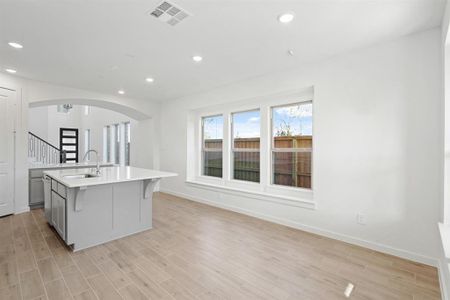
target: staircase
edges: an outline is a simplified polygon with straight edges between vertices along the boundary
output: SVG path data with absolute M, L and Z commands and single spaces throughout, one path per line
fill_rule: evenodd
M 28 132 L 28 158 L 29 162 L 35 163 L 46 164 L 56 164 L 60 163 L 60 150 L 55 146 L 49 143 L 31 132 Z

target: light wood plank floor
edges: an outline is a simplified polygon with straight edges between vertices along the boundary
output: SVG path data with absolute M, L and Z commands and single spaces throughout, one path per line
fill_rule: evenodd
M 79 252 L 73 253 L 65 247 L 45 222 L 42 209 L 0 219 L 0 299 L 215 299 L 345 299 L 344 291 L 349 282 L 355 286 L 350 299 L 440 299 L 437 269 L 337 241 L 167 195 L 155 195 L 154 206 L 154 229 Z

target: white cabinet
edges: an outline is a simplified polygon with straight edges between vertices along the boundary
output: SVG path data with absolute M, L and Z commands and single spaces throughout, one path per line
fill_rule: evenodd
M 65 240 L 66 215 L 66 199 L 61 197 L 61 196 L 54 191 L 52 191 L 51 212 L 51 222 L 53 226 L 63 240 Z

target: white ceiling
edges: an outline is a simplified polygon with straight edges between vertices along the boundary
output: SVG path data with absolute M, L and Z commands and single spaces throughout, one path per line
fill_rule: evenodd
M 441 22 L 445 0 L 308 0 L 304 1 L 272 0 L 178 0 L 172 1 L 194 15 L 174 27 L 159 21 L 147 13 L 162 1 L 122 0 L 0 0 L 0 66 L 2 73 L 5 68 L 17 69 L 19 76 L 112 94 L 116 94 L 118 89 L 125 89 L 126 96 L 149 101 L 164 101 L 210 89 L 243 79 L 299 66 L 307 62 L 320 60 L 345 51 L 392 39 L 415 32 L 438 26 Z M 296 16 L 291 24 L 279 24 L 276 16 L 287 11 L 294 11 Z M 16 50 L 6 44 L 10 41 L 18 41 L 24 45 L 24 49 Z M 200 63 L 193 63 L 191 56 L 198 53 L 205 59 Z M 145 83 L 145 77 L 155 77 L 154 84 Z M 296 51 L 294 56 L 287 55 L 288 48 Z

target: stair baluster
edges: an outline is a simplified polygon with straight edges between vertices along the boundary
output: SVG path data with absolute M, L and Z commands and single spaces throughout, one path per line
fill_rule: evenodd
M 57 147 L 53 145 L 29 131 L 28 136 L 28 157 L 36 162 L 44 164 L 55 164 L 60 163 L 60 151 Z

